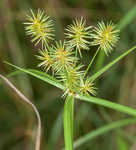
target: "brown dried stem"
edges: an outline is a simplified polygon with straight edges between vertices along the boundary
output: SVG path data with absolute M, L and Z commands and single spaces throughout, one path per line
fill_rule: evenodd
M 20 92 L 7 78 L 0 74 L 0 78 L 15 92 L 23 101 L 31 106 L 35 113 L 37 117 L 38 123 L 37 132 L 36 139 L 35 150 L 40 150 L 40 146 L 41 132 L 41 121 L 39 113 L 37 109 L 33 103 Z

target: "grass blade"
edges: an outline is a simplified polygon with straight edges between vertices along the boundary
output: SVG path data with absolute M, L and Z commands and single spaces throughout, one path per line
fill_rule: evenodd
M 129 146 L 128 142 L 124 137 L 120 135 L 116 135 L 115 139 L 116 137 L 117 149 L 120 150 L 129 150 Z
M 7 62 L 4 62 L 7 64 L 23 72 L 33 76 L 37 78 L 42 80 L 43 81 L 55 86 L 61 89 L 64 89 L 64 86 L 56 79 L 44 72 L 32 69 L 24 69 L 20 67 L 19 67 Z
M 108 64 L 99 71 L 97 72 L 89 78 L 89 81 L 94 80 L 97 78 L 110 68 L 119 61 L 131 52 L 136 49 L 136 46 L 135 46 L 130 49 L 126 51 L 114 60 Z
M 69 95 L 68 95 L 65 102 L 64 109 L 64 114 L 63 118 L 64 116 L 63 122 L 64 120 L 64 134 L 65 146 L 65 150 L 73 150 L 73 124 L 74 108 L 74 97 Z
M 136 110 L 129 107 L 114 103 L 109 101 L 94 97 L 88 96 L 90 97 L 86 96 L 77 95 L 76 98 L 78 98 L 82 100 L 94 103 L 100 105 L 113 109 L 114 109 L 121 112 L 127 113 L 127 114 L 136 116 Z M 13 65 L 11 65 L 17 69 L 21 70 L 22 71 L 38 78 L 59 88 L 62 89 L 64 88 L 63 85 L 62 85 L 55 79 L 51 77 L 45 73 L 35 70 L 29 70 L 23 69 L 19 67 Z M 109 66 L 113 65 L 113 62 L 109 64 L 108 64 L 106 68 L 106 66 L 98 72 L 97 71 L 96 75 L 94 74 L 91 79 L 94 79 L 104 72 L 104 70 L 108 70 L 106 69 L 110 67 Z M 135 47 L 131 49 L 130 48 L 129 52 L 135 49 L 136 47 Z M 115 62 L 117 61 L 115 60 L 113 61 Z M 125 55 L 127 55 L 126 52 Z M 69 99 L 68 97 L 67 99 Z
M 104 134 L 105 133 L 118 128 L 125 126 L 129 124 L 131 124 L 136 123 L 136 119 L 134 118 L 129 118 L 131 119 L 126 119 L 114 122 L 99 128 L 100 129 L 94 130 L 96 131 L 91 131 L 91 132 L 85 135 L 74 142 L 74 149 L 78 148 L 82 145 L 95 138 L 99 136 Z
M 118 25 L 118 29 L 121 30 L 127 26 L 127 25 L 131 23 L 131 22 L 136 16 L 136 7 L 135 7 L 131 9 L 120 21 Z
M 86 96 L 78 95 L 75 97 L 77 98 L 84 101 L 90 102 L 95 104 L 102 105 L 102 106 L 110 108 L 115 110 L 118 111 L 125 113 L 129 115 L 135 116 L 136 118 L 136 110 L 132 108 L 122 105 L 115 103 L 102 99 L 90 96 Z

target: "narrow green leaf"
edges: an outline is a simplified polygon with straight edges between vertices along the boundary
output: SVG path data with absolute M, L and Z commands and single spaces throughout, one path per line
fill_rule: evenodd
M 129 24 L 130 24 L 133 19 L 136 18 L 136 7 L 135 7 L 131 9 L 120 21 L 118 25 L 118 29 L 121 30 L 127 26 Z
M 39 79 L 41 79 L 41 80 L 46 82 L 59 88 L 63 90 L 64 88 L 64 87 L 58 80 L 44 72 L 32 69 L 24 69 L 20 67 L 19 67 L 7 62 L 4 62 L 7 64 L 21 71 L 33 76 Z
M 104 134 L 105 133 L 118 128 L 125 126 L 129 124 L 131 124 L 136 123 L 136 119 L 134 118 L 130 118 L 132 119 L 126 119 L 114 122 L 99 128 L 96 130 L 92 131 L 89 133 L 80 138 L 74 142 L 74 149 L 78 148 L 82 145 L 95 138 L 99 136 Z
M 97 72 L 89 78 L 90 82 L 91 80 L 95 80 L 97 78 L 110 68 L 119 61 L 131 52 L 136 49 L 136 46 L 135 46 L 130 49 L 126 51 L 118 57 L 104 67 L 99 71 Z
M 116 110 L 122 112 L 127 113 L 127 114 L 136 116 L 136 110 L 131 108 L 129 108 L 129 107 L 114 103 L 109 101 L 94 97 L 88 96 L 90 97 L 78 95 L 75 97 L 78 98 L 82 100 L 94 103 L 100 105 Z M 31 69 L 29 70 L 23 69 L 19 67 L 12 65 L 13 66 L 17 69 L 18 69 L 22 71 L 38 78 L 57 87 L 61 89 L 64 89 L 63 85 L 62 85 L 55 79 L 45 73 L 35 70 L 31 70 Z
M 25 73 L 19 70 L 15 70 L 17 71 L 14 71 L 8 74 L 7 77 L 10 77 L 23 73 L 21 74 Z
M 64 120 L 64 134 L 65 146 L 65 150 L 73 150 L 73 123 L 74 119 L 73 121 L 74 113 L 74 97 L 69 95 L 68 95 L 65 102 L 64 109 L 64 114 L 63 118 L 64 116 L 63 122 Z
M 125 106 L 115 103 L 102 99 L 90 96 L 86 96 L 78 95 L 75 97 L 77 98 L 84 101 L 90 102 L 95 104 L 102 105 L 102 106 L 110 108 L 121 112 L 125 113 L 129 115 L 135 116 L 136 118 L 136 109 L 135 109 Z
M 128 142 L 123 136 L 117 135 L 116 136 L 117 149 L 120 150 L 129 150 L 129 146 Z

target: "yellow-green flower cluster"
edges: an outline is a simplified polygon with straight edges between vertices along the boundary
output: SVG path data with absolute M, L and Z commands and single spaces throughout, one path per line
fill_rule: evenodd
M 96 93 L 96 89 L 93 82 L 88 80 L 85 76 L 88 71 L 90 66 L 91 66 L 92 62 L 90 64 L 86 71 L 82 71 L 83 66 L 80 62 L 82 61 L 80 61 L 82 54 L 82 50 L 89 50 L 90 46 L 97 45 L 98 45 L 98 50 L 104 50 L 104 51 L 108 56 L 108 54 L 112 49 L 117 42 L 119 38 L 118 33 L 119 31 L 115 29 L 115 25 L 111 22 L 106 24 L 103 22 L 98 23 L 97 27 L 88 26 L 87 28 L 85 19 L 81 18 L 79 19 L 75 19 L 72 24 L 68 26 L 65 30 L 66 40 L 65 38 L 64 42 L 60 41 L 58 42 L 50 43 L 50 40 L 54 40 L 54 35 L 52 32 L 54 31 L 53 26 L 53 21 L 46 15 L 45 15 L 43 11 L 38 10 L 38 11 L 37 15 L 34 14 L 32 10 L 31 11 L 31 15 L 27 17 L 26 28 L 26 33 L 32 37 L 32 42 L 36 42 L 37 45 L 40 41 L 42 45 L 42 50 L 39 50 L 39 55 L 37 55 L 37 58 L 41 61 L 38 66 L 43 68 L 46 72 L 51 71 L 53 75 L 59 79 L 63 84 L 65 87 L 64 91 L 64 95 L 71 93 L 72 94 L 81 94 L 86 95 L 90 94 L 95 95 Z
M 73 62 L 77 60 L 76 59 L 73 55 L 73 54 L 72 50 L 68 47 L 66 46 L 65 42 L 64 42 L 58 41 L 60 42 L 56 42 L 56 46 L 53 47 L 52 55 L 55 60 L 54 67 L 55 71 L 58 72 L 59 72 L 66 69 L 67 70 L 72 64 L 73 66 Z
M 47 72 L 51 69 L 53 72 L 53 68 L 52 67 L 54 63 L 54 60 L 51 56 L 50 51 L 47 50 L 47 48 L 44 49 L 39 51 L 39 54 L 41 55 L 37 55 L 37 58 L 42 62 L 38 64 L 38 67 L 43 67 L 43 69 Z
M 88 81 L 90 80 L 85 80 L 85 82 L 82 78 L 80 81 L 81 81 L 80 84 L 80 93 L 84 95 L 85 93 L 85 95 L 89 95 L 90 92 L 92 95 L 96 95 L 96 89 L 93 82 Z
M 53 22 L 54 21 L 50 20 L 50 17 L 44 14 L 44 11 L 38 10 L 37 15 L 34 14 L 32 10 L 29 11 L 31 11 L 31 15 L 27 15 L 27 22 L 23 24 L 26 24 L 27 25 L 25 29 L 27 34 L 27 35 L 31 35 L 32 39 L 32 42 L 36 42 L 35 45 L 37 45 L 41 40 L 43 46 L 43 44 L 48 44 L 49 40 L 53 40 L 54 35 L 53 33 L 54 29 L 53 26 Z
M 119 30 L 117 30 L 115 25 L 111 22 L 110 22 L 106 24 L 105 25 L 103 21 L 101 22 L 99 22 L 96 28 L 95 26 L 93 30 L 94 33 L 91 34 L 93 41 L 90 43 L 93 45 L 98 45 L 101 50 L 105 50 L 104 51 L 106 54 L 107 55 L 111 52 L 113 48 L 116 44 L 119 38 Z
M 79 52 L 81 56 L 81 50 L 84 49 L 89 50 L 91 35 L 91 28 L 92 28 L 91 26 L 87 27 L 86 26 L 86 21 L 82 18 L 80 19 L 75 19 L 73 22 L 73 24 L 69 25 L 66 29 L 67 32 L 65 33 L 67 40 L 67 44 L 71 47 L 73 47 L 76 48 Z

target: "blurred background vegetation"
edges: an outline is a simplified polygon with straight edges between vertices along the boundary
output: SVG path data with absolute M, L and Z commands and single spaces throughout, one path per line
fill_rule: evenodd
M 93 66 L 91 74 L 97 71 L 104 65 L 112 60 L 119 55 L 125 50 L 135 45 L 136 31 L 136 0 L 55 0 L 0 0 L 0 73 L 6 75 L 15 70 L 2 62 L 5 60 L 21 67 L 37 69 L 37 61 L 35 57 L 40 46 L 35 47 L 30 41 L 30 38 L 25 35 L 23 22 L 25 22 L 26 17 L 26 13 L 29 13 L 29 9 L 37 10 L 39 8 L 44 10 L 55 20 L 56 36 L 56 40 L 64 39 L 64 28 L 71 22 L 73 18 L 82 16 L 86 18 L 87 24 L 94 25 L 100 20 L 109 21 L 111 20 L 117 24 L 121 31 L 120 34 L 120 39 L 117 46 L 109 57 L 105 57 L 102 51 Z M 35 78 L 22 73 L 10 78 L 10 80 L 35 104 L 39 111 L 41 116 L 43 133 L 42 131 L 41 150 L 59 150 L 64 147 L 62 119 L 62 113 L 64 104 L 64 100 L 61 98 L 62 92 L 58 89 Z M 30 108 L 20 101 L 16 94 L 4 85 L 0 84 L 0 150 L 32 150 L 34 147 L 36 123 L 35 116 Z M 97 82 L 97 97 L 108 99 L 115 102 L 135 108 L 136 106 L 136 61 L 135 52 L 133 52 L 113 67 L 100 78 Z M 113 121 L 127 117 L 126 115 L 101 107 L 82 102 L 75 101 L 75 125 L 74 138 L 75 140 L 84 135 L 100 127 Z M 136 150 L 135 144 L 136 140 L 136 125 L 130 125 L 121 129 L 113 131 L 98 137 L 84 144 L 77 149 L 81 150 Z M 95 47 L 88 51 L 83 52 L 83 63 L 88 64 L 96 49 Z

